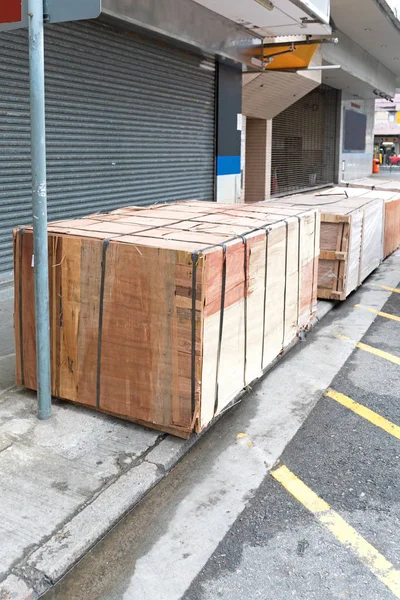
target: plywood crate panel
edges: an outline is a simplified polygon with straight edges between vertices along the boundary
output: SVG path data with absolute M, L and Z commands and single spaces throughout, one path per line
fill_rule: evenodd
M 313 193 L 296 195 L 274 201 L 278 206 L 302 209 L 317 207 L 321 212 L 320 247 L 318 282 L 318 297 L 324 299 L 332 299 L 343 300 L 364 281 L 367 276 L 379 265 L 383 257 L 384 199 L 368 196 L 368 190 L 363 190 L 359 193 L 342 188 L 335 188 Z
M 400 247 L 400 194 L 395 194 L 391 199 L 385 200 L 385 212 L 384 235 L 384 248 L 383 255 L 385 259 L 387 257 Z
M 380 198 L 384 200 L 385 204 L 384 233 L 384 241 L 383 258 L 387 257 L 400 247 L 400 182 L 392 181 L 383 182 L 375 180 L 374 178 L 367 178 L 353 183 L 345 184 L 347 193 L 357 194 L 357 195 L 370 198 Z
M 315 317 L 319 244 L 319 215 L 316 209 L 280 209 L 270 206 L 236 206 L 193 201 L 147 207 L 129 207 L 81 219 L 51 223 L 48 228 L 49 249 L 52 395 L 183 437 L 203 429 L 269 367 L 272 362 L 297 339 L 300 331 L 308 328 Z M 15 282 L 15 326 L 18 384 L 36 390 L 34 303 L 32 258 L 33 250 L 33 231 L 28 227 L 14 230 Z
M 385 180 L 381 179 L 377 179 L 374 177 L 368 177 L 360 179 L 347 182 L 342 182 L 341 186 L 348 188 L 352 188 L 365 189 L 375 191 L 388 191 L 393 192 L 400 193 L 400 182 L 397 180 L 392 180 L 389 178 Z

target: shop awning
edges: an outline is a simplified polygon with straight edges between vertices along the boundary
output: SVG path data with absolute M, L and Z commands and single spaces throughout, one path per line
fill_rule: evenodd
M 258 61 L 263 61 L 265 70 L 285 70 L 292 71 L 298 69 L 304 69 L 308 67 L 319 45 L 320 44 L 304 44 L 288 43 L 288 44 L 265 46 L 262 48 L 252 48 L 251 53 L 254 59 Z

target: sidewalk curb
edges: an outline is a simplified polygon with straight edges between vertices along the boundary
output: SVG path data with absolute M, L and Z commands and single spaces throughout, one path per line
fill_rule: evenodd
M 0 598 L 6 600 L 37 600 L 64 577 L 88 552 L 156 486 L 189 451 L 206 432 L 207 428 L 200 435 L 194 435 L 188 440 L 182 440 L 168 435 L 148 453 L 140 464 L 132 467 L 76 514 L 48 540 L 15 566 L 0 585 Z M 319 302 L 314 327 L 334 308 L 335 302 Z
M 337 302 L 333 301 L 326 300 L 320 301 L 322 300 L 318 300 L 317 306 L 317 310 L 316 323 L 319 323 L 331 310 L 337 306 Z

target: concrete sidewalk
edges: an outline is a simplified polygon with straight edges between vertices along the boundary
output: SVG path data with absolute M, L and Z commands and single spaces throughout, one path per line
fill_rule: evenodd
M 0 394 L 13 387 L 15 380 L 15 363 L 14 344 L 13 321 L 13 289 L 9 286 L 3 288 L 1 285 L 2 281 L 0 278 Z
M 70 568 L 161 480 L 197 440 L 196 436 L 186 441 L 162 434 L 61 401 L 54 401 L 52 420 L 41 422 L 36 419 L 36 395 L 21 388 L 0 392 L 0 473 L 2 484 L 0 494 L 0 527 L 2 543 L 0 553 L 0 598 L 33 599 L 38 597 L 61 578 Z M 9 365 L 4 371 L 5 383 L 0 383 L 0 389 L 7 389 L 13 359 L 9 345 L 12 338 L 12 296 L 0 298 L 2 332 L 2 353 Z M 373 276 L 374 280 L 389 286 L 397 285 L 400 256 L 392 256 Z M 375 291 L 378 306 L 386 300 L 389 292 Z M 332 308 L 332 303 L 321 303 L 319 307 L 320 318 Z M 294 432 L 288 432 L 284 444 L 289 442 Z M 273 410 L 266 399 L 265 410 Z M 304 412 L 299 427 L 306 416 Z

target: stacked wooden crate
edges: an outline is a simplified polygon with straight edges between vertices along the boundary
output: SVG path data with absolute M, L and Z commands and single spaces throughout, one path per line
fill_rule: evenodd
M 384 244 L 383 257 L 385 258 L 395 251 L 400 245 L 400 182 L 390 181 L 384 183 L 373 178 L 368 178 L 352 183 L 346 184 L 347 193 L 355 193 L 360 196 L 368 194 L 368 198 L 380 198 L 384 200 L 385 204 L 384 239 Z
M 318 280 L 318 297 L 322 299 L 330 299 L 343 300 L 364 281 L 367 276 L 379 265 L 383 257 L 384 202 L 381 198 L 369 197 L 368 192 L 360 194 L 357 190 L 340 188 L 331 189 L 307 194 L 301 194 L 274 201 L 279 206 L 288 206 L 303 209 L 314 207 L 321 211 L 321 221 L 320 254 Z
M 280 354 L 294 342 L 302 329 L 307 329 L 315 318 L 319 245 L 319 215 L 316 208 L 228 205 L 194 201 L 146 208 L 132 207 L 49 225 L 52 393 L 56 396 L 184 437 L 202 430 L 252 382 L 257 379 Z M 14 231 L 15 265 L 15 327 L 18 383 L 36 390 L 33 272 L 33 235 L 30 227 Z
M 387 257 L 400 247 L 400 193 L 386 192 L 379 192 L 379 196 L 385 194 L 384 198 L 385 206 L 384 240 L 384 245 L 383 258 Z M 377 192 L 371 192 L 375 194 Z
M 400 181 L 398 180 L 390 179 L 390 177 L 383 179 L 377 179 L 374 177 L 367 177 L 365 178 L 359 179 L 347 182 L 343 182 L 341 185 L 345 187 L 350 188 L 366 189 L 374 191 L 389 191 L 393 192 L 400 193 Z

